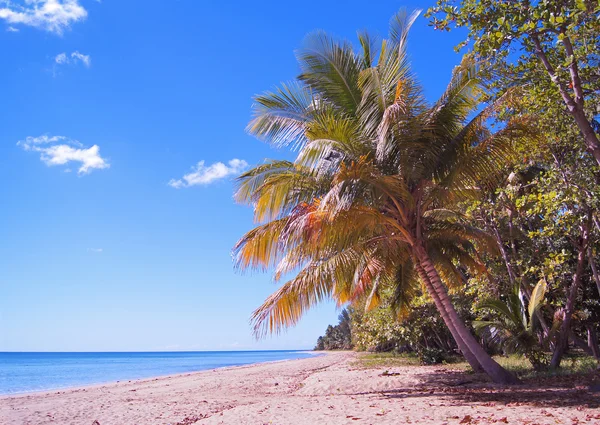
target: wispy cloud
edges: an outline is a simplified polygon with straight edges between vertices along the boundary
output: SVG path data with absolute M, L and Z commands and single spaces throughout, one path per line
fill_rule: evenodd
M 6 30 L 8 32 L 19 32 L 19 29 L 11 26 L 8 26 Z
M 96 253 L 98 254 L 103 252 L 103 249 L 101 248 L 88 248 L 87 251 L 89 252 Z
M 64 64 L 69 62 L 69 59 L 66 53 L 59 53 L 55 58 L 55 62 L 58 64 Z
M 67 53 L 62 53 L 58 54 L 55 58 L 55 63 L 60 65 L 67 64 L 72 64 L 83 63 L 87 67 L 91 67 L 91 59 L 90 55 L 85 55 L 77 51 L 75 51 L 70 54 L 72 55 L 67 55 Z
M 38 152 L 42 162 L 49 166 L 64 165 L 68 164 L 72 162 L 81 164 L 78 170 L 79 175 L 90 173 L 94 169 L 102 169 L 109 168 L 110 164 L 106 160 L 100 156 L 100 149 L 98 145 L 87 148 L 78 141 L 62 136 L 55 136 L 43 135 L 38 137 L 28 137 L 24 140 L 18 142 L 17 145 L 21 147 L 26 151 Z
M 18 24 L 30 26 L 61 35 L 72 23 L 84 20 L 87 16 L 87 11 L 80 5 L 79 0 L 24 0 L 17 2 L 6 0 L 0 0 L 0 18 L 11 24 L 17 25 Z
M 177 189 L 200 185 L 207 185 L 215 181 L 225 178 L 229 176 L 238 174 L 248 167 L 248 163 L 246 161 L 238 159 L 231 159 L 226 166 L 226 164 L 219 162 L 206 166 L 204 161 L 198 162 L 196 166 L 192 168 L 192 172 L 183 176 L 181 179 L 171 179 L 168 184 L 172 187 Z
M 77 51 L 71 53 L 71 58 L 75 61 L 79 61 L 83 63 L 88 68 L 91 64 L 91 58 L 89 55 L 85 55 Z

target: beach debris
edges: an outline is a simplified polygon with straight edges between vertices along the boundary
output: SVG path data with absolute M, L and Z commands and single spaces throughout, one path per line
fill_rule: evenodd
M 92 425 L 100 425 L 99 421 L 98 420 L 94 420 L 92 423 Z
M 472 422 L 472 417 L 469 415 L 467 415 L 458 423 L 463 424 L 468 424 Z
M 191 425 L 201 420 L 208 418 L 209 416 L 208 414 L 204 415 L 203 414 L 199 415 L 195 415 L 184 418 L 182 421 L 176 423 L 175 425 Z

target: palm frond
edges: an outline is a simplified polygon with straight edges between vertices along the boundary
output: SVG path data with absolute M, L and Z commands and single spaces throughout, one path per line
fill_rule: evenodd
M 318 303 L 331 297 L 333 291 L 332 282 L 322 279 L 318 273 L 312 273 L 306 269 L 293 279 L 289 281 L 265 300 L 263 304 L 252 313 L 251 320 L 255 336 L 259 338 L 269 333 L 279 333 L 283 328 L 295 325 L 306 311 Z
M 450 82 L 442 95 L 430 110 L 428 114 L 428 122 L 430 131 L 443 138 L 457 134 L 464 124 L 468 116 L 476 110 L 480 103 L 480 97 L 483 90 L 480 77 L 480 65 L 469 55 L 465 56 L 460 64 L 454 68 Z
M 253 111 L 254 117 L 246 128 L 249 133 L 276 146 L 287 146 L 298 147 L 303 145 L 306 141 L 305 130 L 311 116 L 318 108 L 319 104 L 310 87 L 298 82 L 283 84 L 275 90 L 256 96 L 254 100 Z
M 253 312 L 251 320 L 254 326 L 254 332 L 257 337 L 263 336 L 267 333 L 278 333 L 284 328 L 296 324 L 303 314 L 314 305 L 326 299 L 333 297 L 338 300 L 343 299 L 349 299 L 357 264 L 363 259 L 362 253 L 352 250 L 348 250 L 334 254 L 329 258 L 309 263 L 294 278 L 287 282 L 273 294 L 257 309 Z
M 295 324 L 307 309 L 329 297 L 340 303 L 367 301 L 366 310 L 378 304 L 383 291 L 394 290 L 394 307 L 402 314 L 407 314 L 411 300 L 423 292 L 411 258 L 424 250 L 444 284 L 451 289 L 463 285 L 466 273 L 487 273 L 478 255 L 480 251 L 494 253 L 498 248 L 495 240 L 457 212 L 463 202 L 478 199 L 483 189 L 490 189 L 505 176 L 506 164 L 512 160 L 515 142 L 530 133 L 531 118 L 518 117 L 499 130 L 490 128 L 488 118 L 503 105 L 497 104 L 481 109 L 482 87 L 479 80 L 479 65 L 467 57 L 455 71 L 446 91 L 433 106 L 424 100 L 423 91 L 411 72 L 406 51 L 407 33 L 420 12 L 401 11 L 391 20 L 389 37 L 379 45 L 368 33 L 359 33 L 359 50 L 320 31 L 309 36 L 297 56 L 302 71 L 297 81 L 255 98 L 254 117 L 248 128 L 249 132 L 276 145 L 300 149 L 295 161 L 270 161 L 244 173 L 238 180 L 237 201 L 254 206 L 255 220 L 262 224 L 246 234 L 233 249 L 236 267 L 265 270 L 274 267 L 276 281 L 293 272 L 297 275 L 278 289 L 251 317 L 257 336 Z M 518 297 L 512 294 L 502 302 L 487 301 L 482 306 L 488 314 L 499 318 L 484 325 L 491 338 L 517 348 L 529 343 L 526 313 Z
M 397 96 L 398 83 L 403 82 L 404 88 L 415 87 L 414 78 L 411 73 L 406 51 L 406 43 L 411 26 L 419 15 L 421 11 L 416 11 L 409 14 L 403 9 L 396 14 L 390 21 L 390 39 L 382 41 L 379 58 L 376 65 L 370 65 L 363 70 L 359 76 L 358 84 L 362 92 L 362 100 L 357 114 L 366 134 L 370 137 L 374 137 L 382 117 L 385 112 L 394 102 Z M 409 100 L 408 94 L 411 90 L 406 90 L 405 101 Z
M 490 310 L 503 317 L 508 319 L 514 324 L 522 323 L 521 315 L 519 311 L 514 311 L 511 305 L 504 302 L 500 300 L 494 299 L 489 299 L 479 304 L 478 308 L 482 309 L 486 309 Z
M 402 52 L 406 50 L 406 44 L 410 29 L 416 20 L 420 15 L 422 11 L 419 9 L 413 11 L 409 13 L 406 9 L 402 8 L 391 18 L 389 26 L 389 36 L 395 47 Z
M 362 68 L 369 68 L 372 66 L 375 59 L 378 54 L 378 51 L 376 47 L 376 39 L 372 35 L 365 31 L 359 31 L 357 35 L 362 50 L 361 53 L 362 64 Z
M 233 249 L 233 259 L 236 267 L 243 270 L 248 268 L 265 270 L 277 263 L 282 254 L 283 250 L 280 239 L 287 225 L 288 218 L 271 221 L 255 228 L 246 233 L 236 244 Z
M 357 82 L 362 66 L 362 61 L 355 53 L 351 44 L 347 42 L 339 42 L 327 34 L 321 31 L 317 31 L 308 36 L 303 47 L 297 52 L 297 56 L 301 70 L 300 80 L 304 82 L 321 96 L 348 113 L 353 113 L 360 103 L 361 95 Z
M 529 321 L 532 326 L 537 313 L 541 307 L 544 300 L 547 288 L 547 284 L 545 279 L 541 279 L 536 285 L 532 291 L 529 301 L 528 308 L 528 315 Z
M 285 161 L 269 161 L 242 174 L 237 180 L 238 188 L 234 197 L 239 202 L 254 205 L 255 222 L 262 222 L 283 217 L 290 212 L 298 205 L 304 202 L 310 202 L 324 193 L 327 180 L 299 165 Z
M 415 272 L 414 267 L 411 261 L 406 261 L 406 262 L 398 266 L 394 275 L 393 276 L 394 280 L 389 282 L 394 289 L 391 301 L 391 309 L 396 312 L 397 316 L 401 319 L 407 318 L 409 313 L 411 310 L 413 301 L 420 293 L 421 286 Z

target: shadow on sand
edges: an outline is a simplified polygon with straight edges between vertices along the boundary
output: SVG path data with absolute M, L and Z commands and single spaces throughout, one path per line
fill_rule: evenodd
M 438 369 L 419 375 L 420 383 L 412 388 L 401 388 L 378 393 L 387 398 L 400 398 L 427 397 L 444 398 L 455 403 L 476 404 L 487 406 L 503 405 L 508 406 L 521 406 L 525 405 L 552 408 L 565 407 L 600 408 L 600 392 L 595 391 L 600 381 L 600 373 L 595 372 L 584 375 L 557 376 L 524 380 L 523 385 L 511 386 L 505 386 L 493 384 L 483 375 L 462 372 L 443 369 Z

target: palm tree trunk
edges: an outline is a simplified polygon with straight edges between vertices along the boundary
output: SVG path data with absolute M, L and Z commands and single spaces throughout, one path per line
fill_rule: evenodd
M 569 290 L 566 304 L 564 312 L 564 317 L 560 329 L 557 343 L 550 364 L 550 369 L 555 369 L 559 367 L 563 356 L 567 349 L 569 333 L 571 328 L 572 317 L 575 307 L 575 303 L 583 272 L 585 263 L 589 235 L 587 226 L 585 224 L 582 230 L 581 242 L 579 248 L 576 270 L 573 276 L 573 281 Z
M 435 304 L 444 322 L 455 340 L 459 349 L 471 367 L 476 372 L 483 372 L 484 370 L 474 354 L 469 349 L 457 331 L 444 306 L 432 285 L 425 271 L 418 262 L 415 262 L 415 266 L 419 275 L 419 276 L 427 289 Z
M 443 307 L 446 311 L 457 332 L 469 350 L 475 357 L 477 361 L 494 382 L 504 384 L 516 384 L 520 382 L 517 377 L 506 370 L 495 361 L 490 356 L 477 341 L 460 318 L 457 313 L 448 295 L 447 291 L 436 270 L 431 259 L 423 247 L 419 247 L 415 249 L 417 258 L 425 272 L 429 278 L 433 290 L 438 296 Z

